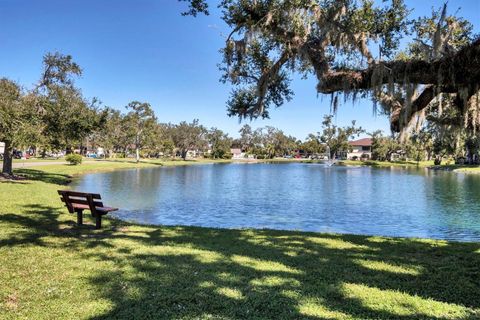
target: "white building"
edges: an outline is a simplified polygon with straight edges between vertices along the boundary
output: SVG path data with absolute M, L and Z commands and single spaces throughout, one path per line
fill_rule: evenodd
M 230 151 L 232 154 L 232 159 L 244 159 L 245 157 L 245 153 L 242 152 L 240 148 L 231 148 Z
M 5 150 L 5 144 L 4 142 L 0 142 L 0 154 L 3 154 Z
M 351 141 L 349 143 L 352 148 L 352 151 L 347 153 L 347 159 L 359 159 L 357 160 L 364 159 L 371 159 L 372 155 L 372 139 L 370 138 L 364 138 L 359 140 Z

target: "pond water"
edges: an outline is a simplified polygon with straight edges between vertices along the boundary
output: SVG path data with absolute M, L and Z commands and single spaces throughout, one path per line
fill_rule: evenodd
M 125 170 L 85 175 L 74 183 L 75 190 L 101 193 L 106 204 L 122 209 L 116 214 L 119 218 L 140 223 L 170 225 L 187 225 L 229 228 L 262 228 L 393 236 L 419 237 L 466 241 L 480 241 L 480 175 L 468 175 L 422 169 L 327 166 L 320 164 L 291 164 L 216 164 Z

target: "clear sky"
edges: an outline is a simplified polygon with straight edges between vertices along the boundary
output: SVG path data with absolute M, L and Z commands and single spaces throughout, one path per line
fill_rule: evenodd
M 132 100 L 146 101 L 152 104 L 160 121 L 176 123 L 183 120 L 190 121 L 195 118 L 208 127 L 215 126 L 236 137 L 241 126 L 237 118 L 227 118 L 225 103 L 231 88 L 219 82 L 220 74 L 216 65 L 222 60 L 218 51 L 224 43 L 224 37 L 229 31 L 214 8 L 217 1 L 211 1 L 212 12 L 211 16 L 185 17 L 180 15 L 186 4 L 172 0 L 0 0 L 0 77 L 11 78 L 28 88 L 38 81 L 41 70 L 42 56 L 47 52 L 57 51 L 72 55 L 84 70 L 83 77 L 77 81 L 86 97 L 97 97 L 106 105 L 121 109 Z M 314 79 L 302 80 L 293 81 L 294 99 L 277 110 L 271 110 L 271 120 L 256 120 L 250 124 L 254 127 L 272 125 L 303 140 L 308 133 L 319 131 L 323 115 L 330 112 L 330 97 L 317 96 Z M 353 105 L 351 101 L 341 105 L 336 116 L 336 124 L 345 125 L 355 118 L 358 124 L 370 131 L 381 129 L 388 132 L 388 120 L 384 117 L 373 115 L 371 100 L 362 100 Z M 461 7 L 459 14 L 474 24 L 476 34 L 480 32 L 480 0 L 449 0 L 450 13 Z M 410 16 L 429 15 L 432 6 L 440 7 L 444 1 L 434 0 L 407 0 L 408 6 L 414 10 Z

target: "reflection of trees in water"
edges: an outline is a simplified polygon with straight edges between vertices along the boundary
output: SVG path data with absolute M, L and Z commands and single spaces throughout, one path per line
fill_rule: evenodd
M 465 237 L 473 236 L 480 237 L 480 176 L 474 175 L 466 175 L 449 172 L 429 172 L 426 187 L 425 197 L 431 211 L 427 218 L 435 225 L 440 226 L 449 226 L 443 228 L 445 233 L 450 233 L 453 235 L 461 234 Z

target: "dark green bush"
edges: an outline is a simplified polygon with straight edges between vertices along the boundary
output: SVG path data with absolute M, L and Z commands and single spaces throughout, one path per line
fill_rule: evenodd
M 227 152 L 222 155 L 222 159 L 232 159 L 233 155 L 232 153 L 228 152 Z
M 65 157 L 65 160 L 71 164 L 72 165 L 77 165 L 82 163 L 82 159 L 83 159 L 81 155 L 77 154 L 70 154 Z

